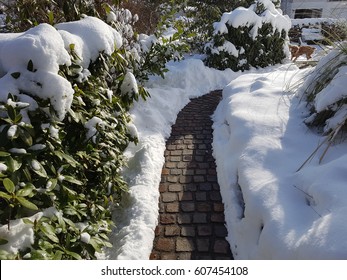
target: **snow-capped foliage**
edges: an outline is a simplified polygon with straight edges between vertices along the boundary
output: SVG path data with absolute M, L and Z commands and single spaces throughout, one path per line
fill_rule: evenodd
M 307 78 L 302 86 L 301 91 L 303 98 L 307 100 L 311 108 L 312 114 L 307 118 L 305 122 L 310 125 L 315 125 L 323 128 L 323 133 L 326 134 L 338 131 L 345 123 L 347 118 L 345 102 L 346 104 L 347 95 L 344 84 L 347 77 L 347 52 L 342 50 L 346 48 L 346 41 L 340 44 L 340 49 L 336 49 L 332 51 L 322 59 L 321 59 L 311 75 Z
M 99 19 L 94 17 L 86 17 L 78 21 L 62 23 L 57 24 L 55 27 L 59 32 L 64 40 L 65 48 L 69 51 L 70 45 L 74 45 L 74 50 L 76 54 L 80 59 L 83 68 L 88 68 L 90 62 L 95 61 L 100 52 L 104 52 L 108 55 L 111 55 L 115 49 L 119 49 L 123 44 L 121 36 L 117 31 L 110 26 Z
M 205 45 L 205 49 L 207 56 L 206 61 L 207 65 L 221 69 L 230 68 L 234 70 L 245 70 L 251 67 L 263 67 L 280 62 L 286 56 L 285 41 L 287 38 L 287 34 L 291 26 L 290 19 L 281 13 L 270 0 L 255 1 L 249 8 L 239 7 L 228 13 L 224 13 L 220 21 L 214 24 L 214 36 L 212 41 Z
M 7 102 L 8 92 L 18 96 L 20 101 L 29 99 L 18 93 L 25 91 L 28 96 L 37 96 L 43 99 L 49 99 L 56 113 L 58 119 L 62 120 L 70 107 L 72 102 L 73 90 L 71 84 L 65 79 L 58 74 L 59 69 L 59 65 L 71 65 L 70 57 L 67 51 L 64 47 L 64 42 L 56 29 L 47 24 L 42 24 L 23 33 L 0 36 L 0 70 L 1 74 L 0 83 L 0 101 Z M 37 106 L 33 100 L 29 104 L 28 109 L 35 109 Z
M 128 62 L 121 55 L 127 56 L 127 50 L 122 49 L 123 40 L 119 32 L 99 19 L 92 17 L 85 17 L 80 20 L 55 25 L 41 24 L 22 33 L 0 34 L 0 186 L 1 209 L 0 216 L 0 258 L 57 259 L 87 259 L 96 258 L 96 253 L 101 251 L 101 247 L 110 246 L 107 235 L 111 228 L 111 202 L 117 203 L 126 189 L 126 184 L 119 173 L 124 162 L 122 154 L 128 143 L 136 140 L 134 131 L 128 123 L 129 117 L 127 112 L 134 100 L 146 95 L 144 89 L 138 86 L 134 75 L 127 70 Z M 82 230 L 80 223 L 85 225 Z M 56 209 L 53 212 L 46 209 Z

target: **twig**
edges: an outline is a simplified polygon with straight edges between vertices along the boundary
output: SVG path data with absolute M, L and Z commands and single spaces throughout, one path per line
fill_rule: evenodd
M 297 172 L 301 170 L 306 164 L 307 162 L 311 160 L 323 144 L 325 144 L 329 139 L 329 137 L 326 137 L 324 141 L 320 144 L 318 146 L 310 155 L 304 162 L 296 171 Z

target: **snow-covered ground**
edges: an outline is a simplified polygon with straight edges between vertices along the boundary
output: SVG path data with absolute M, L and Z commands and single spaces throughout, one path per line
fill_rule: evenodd
M 127 154 L 130 158 L 129 167 L 124 173 L 130 184 L 130 193 L 124 204 L 124 210 L 115 209 L 115 219 L 118 226 L 113 235 L 116 247 L 106 254 L 106 258 L 115 259 L 147 259 L 151 251 L 158 214 L 158 188 L 161 170 L 164 160 L 165 140 L 169 137 L 171 126 L 174 122 L 179 111 L 189 102 L 189 98 L 197 97 L 214 89 L 223 88 L 223 98 L 214 115 L 214 155 L 216 159 L 218 176 L 225 208 L 225 213 L 228 231 L 228 239 L 236 259 L 347 259 L 347 227 L 344 221 L 347 214 L 346 200 L 347 192 L 345 185 L 347 177 L 345 167 L 347 147 L 344 143 L 331 147 L 322 164 L 318 164 L 319 153 L 297 173 L 297 170 L 324 138 L 308 129 L 303 123 L 304 118 L 308 112 L 295 91 L 291 91 L 292 86 L 304 79 L 310 70 L 300 70 L 290 62 L 260 70 L 254 70 L 242 73 L 212 70 L 204 66 L 198 58 L 192 57 L 180 62 L 170 63 L 166 79 L 153 78 L 148 85 L 152 98 L 147 101 L 137 103 L 132 111 L 135 126 L 138 132 L 140 142 L 138 146 L 129 147 Z
M 300 70 L 288 60 L 286 64 L 236 74 L 230 70 L 220 71 L 205 67 L 200 57 L 194 56 L 180 62 L 170 62 L 164 79 L 152 76 L 147 85 L 152 98 L 136 103 L 131 112 L 133 119 L 131 129 L 138 134 L 140 144 L 130 146 L 126 152 L 129 162 L 123 173 L 130 186 L 129 194 L 114 212 L 116 227 L 112 235 L 112 240 L 115 246 L 100 257 L 108 259 L 148 259 L 151 251 L 158 217 L 158 190 L 164 158 L 165 142 L 169 135 L 178 113 L 192 98 L 200 96 L 216 89 L 223 89 L 223 98 L 214 115 L 214 142 L 213 147 L 225 210 L 229 241 L 235 258 L 242 259 L 347 259 L 347 226 L 345 222 L 347 214 L 346 162 L 347 158 L 347 145 L 343 142 L 331 147 L 320 165 L 317 160 L 324 150 L 324 145 L 314 158 L 298 171 L 301 165 L 325 138 L 309 130 L 302 122 L 308 113 L 304 103 L 290 87 L 307 78 L 310 69 Z M 28 92 L 38 93 L 41 98 L 50 98 L 62 119 L 71 104 L 73 89 L 58 74 L 59 65 L 72 63 L 66 50 L 73 42 L 77 54 L 83 58 L 81 66 L 86 67 L 99 51 L 113 52 L 114 41 L 121 45 L 120 35 L 96 19 L 88 17 L 77 24 L 60 24 L 57 30 L 47 25 L 41 25 L 21 34 L 0 34 L 0 62 L 0 100 L 6 102 L 8 91 L 17 95 L 24 86 Z M 33 229 L 20 220 L 12 224 L 13 231 L 9 234 L 5 226 L 0 227 L 0 235 L 11 241 L 5 249 L 17 250 L 33 243 Z M 35 109 L 36 103 L 27 95 L 21 95 L 20 101 L 29 104 L 28 110 Z M 335 90 L 344 87 L 345 79 L 336 79 Z M 29 71 L 29 60 L 39 71 Z M 88 77 L 89 72 L 80 72 L 81 79 Z M 106 31 L 108 36 L 98 36 Z M 345 69 L 339 74 L 346 75 Z M 0 170 L 4 170 L 4 166 L 0 164 Z

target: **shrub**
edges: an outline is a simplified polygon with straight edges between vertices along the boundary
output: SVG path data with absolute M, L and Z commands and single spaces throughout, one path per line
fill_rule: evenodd
M 0 221 L 3 226 L 0 229 L 0 258 L 53 259 L 94 259 L 103 246 L 112 246 L 108 241 L 108 234 L 112 228 L 111 207 L 119 201 L 127 186 L 120 174 L 120 168 L 124 165 L 123 152 L 130 141 L 136 141 L 136 135 L 131 135 L 128 129 L 129 116 L 127 112 L 133 102 L 141 96 L 145 98 L 148 93 L 138 86 L 134 77 L 127 67 L 128 63 L 123 56 L 126 50 L 120 48 L 120 35 L 96 18 L 87 18 L 64 25 L 57 25 L 59 32 L 48 25 L 40 25 L 14 37 L 2 45 L 2 69 L 0 103 Z M 104 31 L 98 34 L 101 40 L 90 38 L 91 42 L 99 44 L 105 38 L 104 51 L 97 51 L 95 46 L 85 42 L 73 43 L 74 33 L 67 34 L 68 30 L 81 30 L 81 34 L 88 33 L 88 37 L 97 36 L 82 28 L 93 25 Z M 17 231 L 31 241 L 20 244 L 20 248 L 13 249 L 13 240 Z M 16 53 L 8 46 L 20 46 L 20 42 L 27 52 Z M 29 40 L 36 40 L 36 52 L 30 48 Z M 3 52 L 15 56 L 17 60 L 13 60 Z M 82 51 L 87 48 L 90 52 L 90 57 Z M 5 45 L 13 41 L 12 45 Z
M 2 1 L 3 8 L 3 12 L 6 16 L 6 29 L 10 32 L 20 32 L 25 31 L 29 28 L 37 25 L 41 23 L 49 23 L 52 25 L 62 22 L 79 20 L 82 15 L 94 16 L 105 20 L 107 15 L 105 11 L 104 6 L 108 4 L 115 5 L 119 5 L 123 0 L 95 0 L 91 1 L 85 0 L 59 0 L 55 1 L 41 0 L 18 0 L 16 1 Z
M 332 51 L 323 59 L 319 63 L 314 70 L 309 76 L 302 87 L 303 93 L 303 97 L 307 102 L 311 112 L 310 117 L 306 119 L 305 123 L 310 126 L 314 126 L 320 128 L 322 132 L 327 135 L 332 132 L 336 132 L 336 128 L 343 126 L 347 115 L 346 112 L 346 95 L 341 87 L 339 87 L 340 82 L 346 80 L 347 58 L 347 47 L 345 42 L 341 42 L 338 48 Z
M 290 21 L 288 17 L 284 16 L 277 10 L 272 2 L 268 0 L 257 1 L 248 8 L 239 7 L 229 13 L 224 13 L 220 22 L 215 23 L 213 40 L 206 44 L 205 49 L 207 57 L 205 63 L 209 66 L 219 69 L 223 69 L 230 68 L 235 71 L 242 70 L 247 70 L 251 67 L 264 67 L 281 62 L 286 56 L 285 47 L 285 43 L 288 38 L 287 34 L 290 27 Z
M 346 138 L 338 136 L 343 136 L 346 131 L 347 117 L 347 101 L 345 89 L 343 88 L 347 75 L 347 46 L 346 42 L 338 42 L 333 50 L 328 53 L 309 74 L 305 79 L 300 87 L 301 98 L 305 100 L 310 111 L 309 116 L 304 120 L 305 124 L 326 136 L 325 140 L 318 146 L 301 166 L 299 170 L 319 151 L 322 146 L 326 144 L 326 146 L 320 157 L 319 162 L 321 162 L 326 154 L 330 146 L 336 143 L 337 139 L 343 140 Z

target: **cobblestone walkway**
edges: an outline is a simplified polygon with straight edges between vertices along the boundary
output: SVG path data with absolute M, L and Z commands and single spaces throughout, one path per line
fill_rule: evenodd
M 212 121 L 210 117 L 216 109 L 221 97 L 221 91 L 215 91 L 198 98 L 194 99 L 179 113 L 176 123 L 172 128 L 172 133 L 166 144 L 165 159 L 165 165 L 162 171 L 162 179 L 160 184 L 159 219 L 159 224 L 156 229 L 156 235 L 150 259 L 233 259 L 229 245 L 225 238 L 227 231 L 225 226 L 224 209 L 217 180 L 215 161 L 212 155 Z

